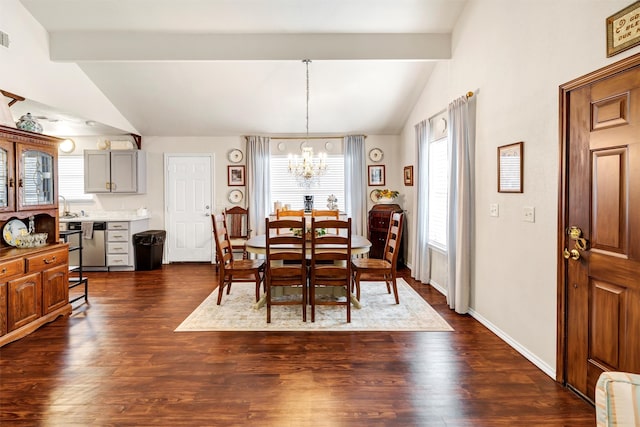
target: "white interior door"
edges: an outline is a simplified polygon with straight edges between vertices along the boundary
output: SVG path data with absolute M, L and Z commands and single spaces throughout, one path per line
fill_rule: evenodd
M 187 155 L 167 154 L 165 158 L 166 171 L 165 182 L 166 196 L 167 256 L 169 262 L 193 262 L 212 261 L 212 226 L 211 222 L 212 196 L 212 172 L 213 158 L 210 154 Z

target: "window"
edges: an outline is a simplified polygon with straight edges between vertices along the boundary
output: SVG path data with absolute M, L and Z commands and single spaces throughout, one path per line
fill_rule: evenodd
M 58 173 L 59 195 L 63 196 L 67 201 L 88 201 L 93 199 L 92 194 L 84 194 L 84 156 L 58 156 Z
M 271 176 L 271 202 L 281 201 L 282 205 L 290 204 L 292 209 L 300 209 L 304 208 L 304 200 L 303 196 L 308 195 L 314 196 L 314 209 L 326 209 L 327 199 L 333 193 L 338 199 L 338 205 L 341 211 L 345 210 L 344 183 L 344 157 L 341 153 L 336 155 L 328 155 L 326 159 L 327 169 L 325 175 L 321 176 L 317 185 L 308 189 L 298 186 L 297 180 L 288 173 L 288 155 L 272 155 L 270 160 Z
M 447 232 L 448 188 L 448 149 L 447 138 L 445 137 L 429 142 L 429 229 L 429 244 L 441 250 L 446 250 Z

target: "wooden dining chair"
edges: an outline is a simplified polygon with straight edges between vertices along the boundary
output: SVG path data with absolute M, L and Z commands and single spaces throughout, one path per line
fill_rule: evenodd
M 237 282 L 250 282 L 255 283 L 255 292 L 256 302 L 258 302 L 260 297 L 260 286 L 264 279 L 265 262 L 262 259 L 258 260 L 242 259 L 234 260 L 233 255 L 233 247 L 228 233 L 224 215 L 211 215 L 212 219 L 214 237 L 216 245 L 216 251 L 220 269 L 219 274 L 218 295 L 217 304 L 220 305 L 225 286 L 229 295 L 232 283 Z
M 234 251 L 242 251 L 242 258 L 247 260 L 246 243 L 249 238 L 251 230 L 249 224 L 249 208 L 243 208 L 239 206 L 235 206 L 231 208 L 225 208 L 224 213 L 226 223 L 228 227 L 228 232 Z
M 312 216 L 311 223 L 311 257 L 309 291 L 310 289 L 311 321 L 315 323 L 315 305 L 346 305 L 346 315 L 347 323 L 351 323 L 351 283 L 352 279 L 351 268 L 351 217 L 344 221 L 336 220 L 317 220 Z M 320 288 L 339 288 L 344 290 L 345 300 L 333 298 L 316 299 L 316 291 Z M 322 229 L 336 229 L 336 234 L 319 235 L 318 231 Z
M 305 229 L 305 219 L 287 219 L 271 221 L 266 217 L 266 291 L 267 323 L 271 323 L 271 305 L 301 305 L 303 321 L 306 322 L 307 289 L 306 241 L 304 233 L 299 235 L 289 234 L 278 234 L 278 229 Z M 274 289 L 279 288 L 289 287 L 300 288 L 301 298 L 274 299 Z
M 338 220 L 339 218 L 339 211 L 337 210 L 325 210 L 313 209 L 312 212 L 312 218 L 321 219 L 333 219 Z M 339 234 L 339 230 L 335 229 L 337 230 L 330 230 L 335 234 Z
M 403 225 L 403 213 L 392 213 L 386 241 L 383 259 L 363 258 L 356 258 L 352 260 L 353 280 L 353 285 L 356 291 L 356 298 L 360 301 L 360 284 L 362 280 L 383 280 L 386 282 L 388 294 L 393 289 L 396 304 L 399 304 L 399 299 L 396 280 L 397 272 L 397 259 L 400 248 Z
M 304 209 L 297 210 L 277 210 L 276 215 L 277 220 L 284 219 L 305 219 L 305 214 Z M 278 229 L 276 234 L 290 234 L 292 231 L 288 229 Z

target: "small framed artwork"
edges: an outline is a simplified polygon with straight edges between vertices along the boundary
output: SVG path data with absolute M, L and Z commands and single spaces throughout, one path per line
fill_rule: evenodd
M 239 166 L 228 166 L 228 186 L 245 186 L 245 168 L 244 164 Z
M 368 186 L 385 186 L 385 165 L 368 165 Z
M 611 16 L 606 19 L 607 49 L 607 57 L 613 56 L 621 52 L 640 44 L 640 33 L 637 26 L 638 18 L 640 11 L 640 1 L 637 1 Z
M 404 169 L 404 175 L 403 173 L 404 179 L 404 185 L 407 186 L 413 186 L 413 166 L 405 166 Z
M 523 193 L 523 160 L 524 155 L 523 148 L 523 142 L 516 143 L 498 147 L 498 192 L 505 193 Z

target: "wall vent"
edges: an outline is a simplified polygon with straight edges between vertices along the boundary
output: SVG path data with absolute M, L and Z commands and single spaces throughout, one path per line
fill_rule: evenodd
M 7 33 L 0 31 L 0 45 L 1 45 L 8 48 L 9 46 L 10 41 L 9 40 L 9 36 Z

